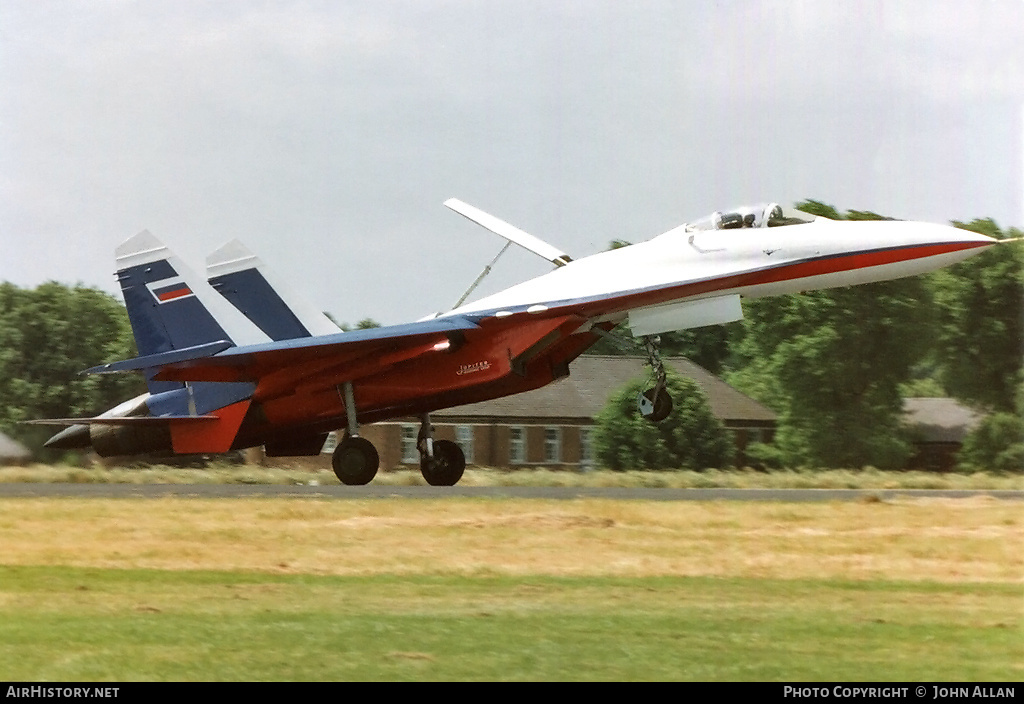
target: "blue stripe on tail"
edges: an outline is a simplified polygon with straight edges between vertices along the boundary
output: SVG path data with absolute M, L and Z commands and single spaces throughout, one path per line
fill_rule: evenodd
M 252 268 L 209 278 L 209 282 L 215 289 L 273 340 L 286 340 L 312 336 L 311 334 L 277 292 L 259 271 Z

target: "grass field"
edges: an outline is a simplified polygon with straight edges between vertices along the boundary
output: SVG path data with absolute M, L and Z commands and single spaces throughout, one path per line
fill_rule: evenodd
M 1021 502 L 981 498 L 826 503 L 566 501 L 466 499 L 368 500 L 280 499 L 3 499 L 0 508 L 0 680 L 314 680 L 380 679 L 593 680 L 1020 680 L 1024 674 L 1024 543 Z
M 472 467 L 466 470 L 460 486 L 543 486 L 685 488 L 743 488 L 904 489 L 1001 490 L 1024 490 L 1024 473 L 975 472 L 971 473 L 941 473 L 921 471 L 883 471 L 875 469 L 798 469 L 763 472 L 750 469 L 721 470 L 635 471 L 618 472 L 599 470 L 585 472 L 531 468 L 508 470 Z M 0 467 L 0 483 L 31 482 L 35 483 L 220 484 L 335 485 L 339 483 L 331 470 L 248 465 L 215 464 L 205 469 L 175 468 L 160 466 L 142 468 L 102 467 L 87 468 L 65 465 L 35 465 L 24 467 Z M 379 485 L 426 485 L 418 470 L 379 472 L 373 483 Z

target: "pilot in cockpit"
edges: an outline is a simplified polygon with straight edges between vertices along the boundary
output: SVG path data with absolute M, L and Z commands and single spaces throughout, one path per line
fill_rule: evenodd
M 775 202 L 764 205 L 747 207 L 737 209 L 727 212 L 717 212 L 707 217 L 686 225 L 687 231 L 716 230 L 724 230 L 773 227 L 808 223 L 814 221 L 814 216 L 791 208 L 784 208 Z

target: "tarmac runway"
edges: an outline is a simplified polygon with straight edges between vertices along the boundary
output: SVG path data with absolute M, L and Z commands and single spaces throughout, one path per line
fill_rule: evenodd
M 654 501 L 778 501 L 785 502 L 852 501 L 871 499 L 891 500 L 898 498 L 961 498 L 988 496 L 1006 500 L 1024 500 L 1023 490 L 805 489 L 713 489 L 538 487 L 449 487 L 372 485 L 362 486 L 328 485 L 321 486 L 287 485 L 162 484 L 8 483 L 0 483 L 0 497 L 55 497 L 152 498 L 171 497 L 226 498 L 280 497 L 328 499 L 419 498 L 472 497 L 569 500 L 583 498 Z

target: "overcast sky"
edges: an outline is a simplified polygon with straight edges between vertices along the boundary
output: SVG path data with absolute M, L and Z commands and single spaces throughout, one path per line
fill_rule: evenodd
M 206 255 L 230 239 L 240 238 L 322 309 L 349 323 L 370 316 L 386 323 L 404 322 L 452 305 L 503 242 L 440 205 L 456 196 L 580 256 L 603 250 L 611 239 L 643 240 L 707 213 L 750 202 L 818 199 L 840 207 L 928 221 L 993 217 L 1003 226 L 1024 226 L 1024 5 L 1023 0 L 778 1 L 608 2 L 413 0 L 407 2 L 85 1 L 3 0 L 0 7 L 0 279 L 30 287 L 50 279 L 116 290 L 112 275 L 114 246 L 147 228 L 202 272 Z M 551 268 L 528 253 L 508 253 L 483 290 L 492 291 Z

